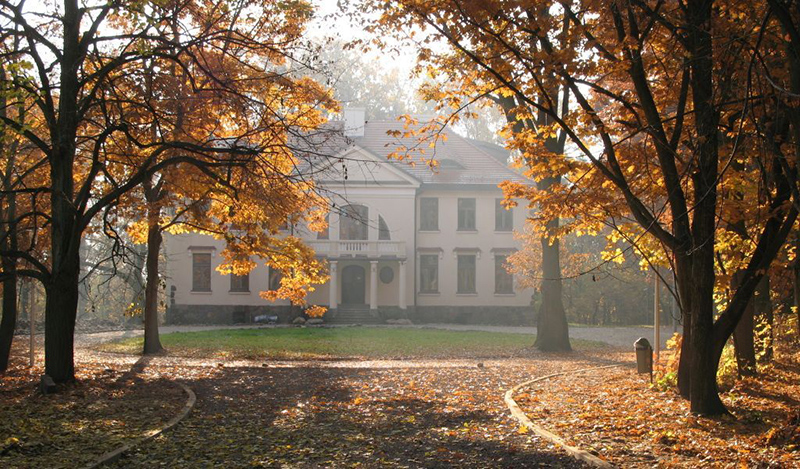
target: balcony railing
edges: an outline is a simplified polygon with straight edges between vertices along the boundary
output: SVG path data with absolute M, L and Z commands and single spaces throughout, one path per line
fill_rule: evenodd
M 385 257 L 389 257 L 406 258 L 406 247 L 404 241 L 369 241 L 347 240 L 315 240 L 307 242 L 316 252 L 320 256 L 331 258 L 346 257 L 366 257 L 370 258 Z

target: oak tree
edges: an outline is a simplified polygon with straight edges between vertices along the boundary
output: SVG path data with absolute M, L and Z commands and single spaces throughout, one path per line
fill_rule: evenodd
M 521 186 L 515 191 L 562 215 L 576 217 L 572 226 L 594 229 L 610 217 L 628 221 L 625 228 L 636 238 L 650 239 L 660 245 L 675 273 L 685 336 L 679 372 L 679 388 L 696 412 L 710 415 L 726 412 L 717 391 L 716 372 L 723 348 L 744 313 L 751 296 L 797 219 L 796 158 L 766 147 L 776 141 L 782 149 L 795 148 L 796 138 L 776 124 L 775 113 L 752 112 L 756 106 L 769 104 L 753 91 L 756 78 L 787 81 L 791 75 L 778 62 L 787 55 L 775 23 L 778 6 L 707 0 L 690 0 L 685 2 L 596 0 L 577 3 L 491 0 L 477 2 L 400 0 L 373 4 L 381 13 L 378 29 L 429 33 L 420 43 L 420 59 L 433 73 L 444 74 L 457 84 L 448 93 L 456 108 L 466 99 L 496 91 L 517 100 L 516 120 L 535 120 L 538 112 L 549 116 L 545 124 L 522 129 L 509 128 L 512 144 L 523 151 L 532 173 L 539 179 L 562 175 L 567 183 L 547 192 Z M 745 208 L 752 223 L 742 250 L 741 280 L 719 313 L 714 294 L 718 271 L 719 226 L 730 206 Z M 725 185 L 736 180 L 736 165 L 747 170 L 762 184 L 761 199 L 739 198 Z M 560 156 L 547 148 L 546 141 L 563 133 L 574 150 Z M 570 114 L 560 112 L 565 100 L 552 97 L 550 77 L 570 93 Z
M 8 117 L 0 117 L 9 129 L 40 151 L 50 178 L 40 189 L 49 198 L 48 223 L 50 246 L 45 258 L 27 260 L 46 289 L 45 324 L 45 371 L 58 383 L 74 378 L 73 337 L 77 308 L 81 237 L 94 220 L 128 193 L 159 172 L 175 166 L 191 166 L 211 184 L 234 189 L 234 168 L 243 168 L 260 157 L 269 165 L 270 159 L 287 139 L 285 128 L 319 122 L 318 103 L 328 101 L 328 93 L 312 81 L 280 74 L 300 47 L 299 36 L 312 11 L 309 3 L 260 1 L 152 2 L 117 0 L 102 2 L 54 1 L 47 14 L 25 1 L 1 0 L 0 5 L 0 34 L 20 44 L 14 53 L 32 67 L 28 79 L 6 78 L 1 87 L 23 89 L 35 104 L 44 124 L 34 130 Z M 130 77 L 140 74 L 154 60 L 187 72 L 186 85 L 196 95 L 213 94 L 207 119 L 193 127 L 190 135 L 174 135 L 175 117 L 153 105 L 159 95 L 144 95 L 128 85 Z M 163 25 L 178 25 L 178 35 L 163 35 Z M 159 126 L 153 135 L 140 132 L 143 125 Z M 280 169 L 290 166 L 292 161 L 281 161 Z M 136 152 L 118 151 L 132 146 Z

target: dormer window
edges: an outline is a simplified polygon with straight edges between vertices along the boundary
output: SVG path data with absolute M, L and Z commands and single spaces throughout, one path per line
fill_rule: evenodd
M 442 159 L 438 161 L 438 169 L 464 169 L 464 166 L 458 162 L 452 159 Z

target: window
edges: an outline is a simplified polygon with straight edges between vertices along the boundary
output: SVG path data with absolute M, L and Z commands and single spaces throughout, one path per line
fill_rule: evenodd
M 509 208 L 508 210 L 503 207 L 502 202 L 503 199 L 498 198 L 495 202 L 495 231 L 502 232 L 513 231 L 513 209 Z
M 385 284 L 389 284 L 393 281 L 394 277 L 394 272 L 392 268 L 388 266 L 384 266 L 380 271 L 379 276 L 381 282 Z
M 472 231 L 476 230 L 476 202 L 474 198 L 458 198 L 458 231 Z
M 201 292 L 211 292 L 211 253 L 193 253 L 192 258 L 193 256 L 192 274 L 193 276 L 192 291 Z
M 504 255 L 494 255 L 495 267 L 495 294 L 514 294 L 513 285 L 513 274 L 512 274 L 506 270 L 505 266 L 508 256 Z
M 420 293 L 438 293 L 438 264 L 439 256 L 435 254 L 433 255 L 420 255 Z
M 325 229 L 324 230 L 317 233 L 317 239 L 320 240 L 329 240 L 330 228 L 329 224 L 330 220 L 330 215 L 326 215 L 325 219 L 326 225 Z
M 249 292 L 249 272 L 248 274 L 240 275 L 230 274 L 230 292 Z
M 457 269 L 457 293 L 476 293 L 476 255 L 458 255 L 457 258 L 458 262 Z
M 390 233 L 388 226 L 382 217 L 383 216 L 379 216 L 379 235 L 378 239 L 381 240 L 391 240 Z
M 464 166 L 462 165 L 458 162 L 454 160 L 450 159 L 442 159 L 440 160 L 439 161 L 439 169 L 464 169 Z
M 350 205 L 343 208 L 340 218 L 340 239 L 345 240 L 368 240 L 368 207 L 361 205 Z
M 283 277 L 283 273 L 280 270 L 270 267 L 269 272 L 269 286 L 268 284 L 269 290 L 273 291 L 278 290 L 281 286 L 281 281 Z
M 438 231 L 438 198 L 420 198 L 420 231 Z
M 458 288 L 456 289 L 456 293 L 475 293 L 475 255 L 469 254 L 460 254 L 458 257 Z

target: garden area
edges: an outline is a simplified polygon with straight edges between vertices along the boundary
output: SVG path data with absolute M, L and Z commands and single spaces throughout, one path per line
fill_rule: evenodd
M 721 464 L 748 467 L 790 467 L 800 463 L 797 405 L 800 400 L 800 369 L 796 345 L 780 345 L 774 364 L 761 370 L 758 377 L 739 381 L 722 395 L 732 415 L 709 419 L 693 415 L 673 389 L 663 388 L 635 372 L 633 352 L 597 342 L 573 341 L 573 353 L 543 353 L 530 346 L 534 338 L 525 334 L 376 327 L 286 328 L 208 330 L 163 334 L 166 353 L 148 358 L 140 357 L 141 338 L 111 339 L 99 344 L 86 340 L 78 350 L 79 380 L 50 395 L 42 395 L 35 389 L 41 368 L 29 369 L 23 361 L 24 346 L 15 347 L 14 366 L 0 384 L 3 445 L 0 451 L 2 467 L 76 467 L 98 461 L 104 454 L 153 432 L 181 410 L 188 397 L 175 383 L 185 383 L 196 395 L 196 405 L 175 427 L 135 446 L 108 464 L 114 467 L 197 467 L 202 465 L 236 467 L 577 467 L 584 464 L 513 417 L 502 397 L 509 389 L 531 379 L 556 375 L 518 390 L 513 397 L 534 424 L 558 435 L 565 441 L 619 467 L 717 467 Z

